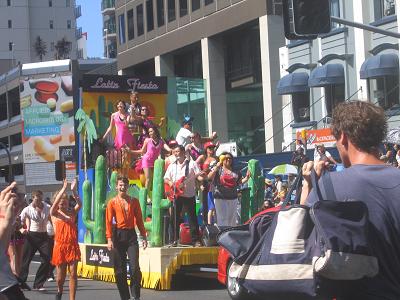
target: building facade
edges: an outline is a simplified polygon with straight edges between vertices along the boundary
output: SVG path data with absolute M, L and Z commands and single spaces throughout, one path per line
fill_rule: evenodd
M 390 127 L 398 126 L 400 122 L 399 83 L 399 42 L 398 38 L 339 24 L 332 23 L 332 31 L 311 41 L 289 41 L 280 50 L 281 79 L 278 84 L 278 93 L 282 95 L 284 126 L 284 146 L 292 145 L 295 138 L 295 132 L 302 129 L 317 129 L 329 126 L 333 107 L 339 102 L 351 100 L 360 100 L 369 101 L 381 106 L 385 109 Z M 386 30 L 395 32 L 399 30 L 396 12 L 396 0 L 369 0 L 365 1 L 357 0 L 348 1 L 340 0 L 331 0 L 331 14 L 337 17 L 359 23 L 371 25 Z M 397 8 L 400 3 L 397 0 Z
M 81 10 L 80 6 L 76 6 L 74 0 L 37 0 L 33 1 L 25 0 L 0 0 L 0 35 L 2 39 L 0 46 L 0 74 L 2 74 L 19 64 L 41 61 L 68 58 L 77 59 L 77 41 L 81 36 L 82 30 L 76 26 L 76 20 L 81 14 Z
M 181 114 L 192 112 L 201 101 L 204 112 L 202 119 L 208 132 L 217 131 L 222 142 L 236 141 L 241 154 L 273 152 L 281 149 L 282 137 L 282 114 L 275 114 L 281 107 L 281 98 L 276 93 L 276 84 L 279 79 L 279 49 L 284 43 L 281 0 L 265 0 L 132 0 L 128 1 L 116 0 L 115 6 L 118 64 L 120 74 L 195 78 L 204 80 L 206 93 L 202 97 L 188 91 L 187 97 L 172 100 L 179 102 Z M 196 119 L 193 128 L 196 130 Z
M 117 43 L 115 10 L 115 0 L 102 0 L 101 5 L 101 10 L 103 18 L 103 28 L 104 50 L 104 57 L 109 58 L 116 58 L 117 54 Z

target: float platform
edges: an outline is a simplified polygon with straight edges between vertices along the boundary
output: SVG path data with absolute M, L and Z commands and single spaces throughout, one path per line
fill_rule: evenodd
M 218 253 L 218 247 L 150 247 L 146 249 L 140 248 L 139 253 L 139 261 L 142 274 L 142 287 L 157 290 L 167 290 L 171 289 L 173 275 L 184 266 L 204 266 L 217 265 Z M 114 270 L 113 269 L 112 255 L 105 245 L 93 244 L 80 244 L 81 254 L 81 261 L 78 265 L 78 276 L 98 280 L 110 282 L 115 282 Z

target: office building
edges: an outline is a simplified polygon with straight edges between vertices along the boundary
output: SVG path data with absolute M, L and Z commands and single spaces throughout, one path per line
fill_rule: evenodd
M 68 58 L 77 59 L 77 45 L 76 41 L 81 37 L 82 30 L 76 26 L 76 20 L 81 14 L 81 10 L 80 6 L 76 6 L 74 0 L 2 0 L 0 3 L 0 35 L 2 39 L 2 43 L 0 43 L 0 75 L 13 68 L 19 64 Z
M 281 79 L 278 84 L 278 93 L 282 95 L 283 105 L 287 104 L 283 112 L 285 128 L 284 145 L 291 145 L 295 137 L 295 132 L 302 129 L 315 129 L 329 127 L 333 107 L 339 102 L 351 100 L 361 100 L 370 101 L 384 108 L 388 117 L 389 127 L 400 126 L 399 80 L 399 42 L 398 38 L 348 26 L 344 26 L 333 22 L 331 32 L 320 36 L 316 39 L 311 41 L 287 41 L 286 45 L 280 49 Z M 331 14 L 337 17 L 355 22 L 374 26 L 378 28 L 397 33 L 399 29 L 396 12 L 396 1 L 399 6 L 400 1 L 390 0 L 370 0 L 366 1 L 356 0 L 349 1 L 339 0 L 331 0 Z
M 198 130 L 208 132 L 217 131 L 222 142 L 233 141 L 237 142 L 240 154 L 261 153 L 279 151 L 282 145 L 282 115 L 273 113 L 281 109 L 281 98 L 276 93 L 276 84 L 279 79 L 279 48 L 285 44 L 283 29 L 281 0 L 273 0 L 134 0 L 122 1 L 116 0 L 115 7 L 118 70 L 120 74 L 144 76 L 166 76 L 177 79 L 177 84 L 169 88 L 181 89 L 180 98 L 168 100 L 176 102 L 178 119 L 182 119 L 184 112 L 195 116 L 194 126 L 204 123 Z M 188 81 L 181 78 L 193 78 Z

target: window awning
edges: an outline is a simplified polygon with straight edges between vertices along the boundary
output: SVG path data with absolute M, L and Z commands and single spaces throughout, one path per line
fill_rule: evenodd
M 310 77 L 308 83 L 309 87 L 323 87 L 329 85 L 345 84 L 344 69 L 342 64 L 326 64 L 316 68 L 311 72 Z
M 374 56 L 365 60 L 360 69 L 360 78 L 363 79 L 373 78 L 387 76 L 395 76 L 399 74 L 399 62 L 398 55 L 393 53 L 386 54 L 382 54 Z
M 279 95 L 283 95 L 296 93 L 305 92 L 309 91 L 308 82 L 309 77 L 307 73 L 305 72 L 294 72 L 296 73 L 291 73 L 287 75 L 286 75 L 280 79 L 277 85 L 277 92 Z

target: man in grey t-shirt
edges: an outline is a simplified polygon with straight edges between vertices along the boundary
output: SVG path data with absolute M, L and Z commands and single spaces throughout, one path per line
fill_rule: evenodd
M 368 207 L 371 226 L 370 239 L 373 253 L 378 258 L 379 272 L 377 276 L 351 282 L 351 289 L 345 298 L 338 298 L 338 300 L 346 299 L 380 300 L 384 299 L 391 300 L 400 299 L 400 170 L 384 164 L 379 159 L 378 148 L 387 133 L 387 123 L 383 109 L 367 102 L 356 101 L 339 104 L 334 110 L 332 124 L 332 133 L 335 137 L 337 148 L 343 163 L 347 169 L 339 173 L 332 173 L 331 177 L 337 199 L 343 201 L 354 199 L 364 202 Z M 303 166 L 304 177 L 301 203 L 310 205 L 319 200 L 316 192 L 311 189 L 310 174 L 314 164 L 310 162 Z M 314 167 L 318 176 L 324 171 L 325 162 L 320 162 Z M 324 185 L 319 181 L 322 197 L 326 197 Z

